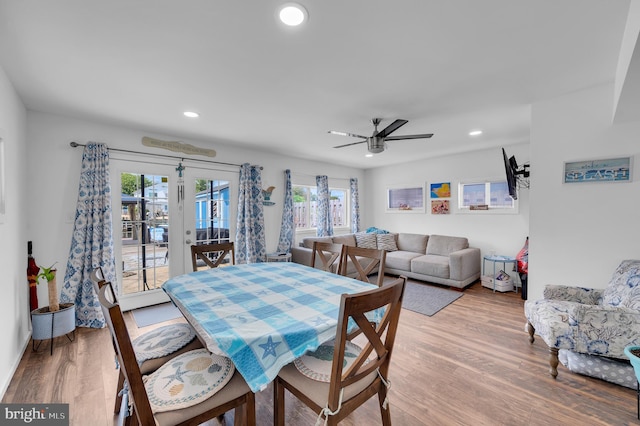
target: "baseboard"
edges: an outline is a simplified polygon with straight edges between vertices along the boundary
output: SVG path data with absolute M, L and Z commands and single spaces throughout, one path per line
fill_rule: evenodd
M 29 329 L 26 340 L 23 345 L 22 351 L 20 351 L 20 355 L 16 360 L 10 371 L 6 381 L 2 384 L 2 388 L 0 390 L 0 400 L 4 398 L 9 385 L 13 377 L 14 376 L 27 348 L 29 343 L 31 339 L 31 329 Z

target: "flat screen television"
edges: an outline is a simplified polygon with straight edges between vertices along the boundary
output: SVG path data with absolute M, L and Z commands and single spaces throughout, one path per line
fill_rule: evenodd
M 502 148 L 503 157 L 509 194 L 513 200 L 517 200 L 517 182 L 516 173 L 518 169 L 517 163 L 514 156 L 508 158 L 506 151 Z

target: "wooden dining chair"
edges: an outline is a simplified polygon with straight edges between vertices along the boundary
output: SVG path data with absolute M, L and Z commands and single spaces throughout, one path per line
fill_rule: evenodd
M 342 254 L 343 244 L 338 244 L 326 242 L 314 241 L 312 251 L 311 263 L 310 266 L 319 269 L 330 272 L 339 272 L 339 264 Z
M 395 339 L 406 281 L 406 277 L 402 276 L 387 285 L 364 292 L 342 296 L 331 365 L 327 365 L 328 378 L 320 371 L 310 371 L 306 368 L 299 368 L 294 363 L 284 367 L 279 373 L 274 383 L 274 425 L 281 426 L 285 425 L 285 389 L 318 414 L 318 421 L 324 419 L 327 425 L 335 425 L 377 393 L 383 425 L 391 425 L 387 391 L 389 385 L 388 372 Z M 366 344 L 353 360 L 353 346 L 347 339 L 350 317 L 358 325 L 366 339 Z M 365 314 L 384 307 L 385 312 L 380 323 L 375 326 L 370 323 Z M 317 366 L 319 361 L 324 356 L 318 356 L 311 365 Z M 351 354 L 349 362 L 344 354 Z
M 143 426 L 161 425 L 197 425 L 222 415 L 231 409 L 236 409 L 235 418 L 235 425 L 255 425 L 255 396 L 239 372 L 234 371 L 232 378 L 220 389 L 204 400 L 199 393 L 194 393 L 194 397 L 201 400 L 196 404 L 185 407 L 184 401 L 172 401 L 172 397 L 179 394 L 185 387 L 178 384 L 188 371 L 198 371 L 198 383 L 207 382 L 204 371 L 217 372 L 216 365 L 205 369 L 206 365 L 199 365 L 209 352 L 204 349 L 187 352 L 160 367 L 156 374 L 164 379 L 177 376 L 177 386 L 162 394 L 157 394 L 153 400 L 156 405 L 158 399 L 162 399 L 163 410 L 157 409 L 153 411 L 148 392 L 153 392 L 151 385 L 156 379 L 162 379 L 152 375 L 144 376 L 139 366 L 133 346 L 119 304 L 111 299 L 114 291 L 108 282 L 99 289 L 98 298 L 102 307 L 107 313 L 105 318 L 116 346 L 120 368 L 126 379 L 133 406 L 133 421 Z M 165 407 L 181 406 L 181 408 L 165 410 Z M 193 374 L 192 379 L 197 378 Z
M 195 349 L 203 348 L 202 343 L 196 337 L 195 331 L 188 323 L 177 323 L 156 328 L 148 332 L 140 334 L 132 343 L 140 369 L 143 374 L 148 374 L 155 371 L 162 365 L 176 356 Z M 110 282 L 105 280 L 102 270 L 99 266 L 93 270 L 90 274 L 95 293 L 99 294 L 101 288 L 107 286 L 109 293 L 109 300 L 117 303 L 117 297 Z M 114 412 L 119 414 L 122 402 L 122 396 L 121 391 L 124 385 L 125 376 L 120 368 L 115 397 Z M 101 306 L 105 322 L 109 314 L 107 310 Z M 153 352 L 150 356 L 147 350 L 152 345 Z M 117 348 L 114 340 L 114 350 L 117 356 Z
M 340 275 L 349 276 L 349 265 L 352 264 L 355 269 L 355 278 L 365 282 L 369 282 L 369 276 L 377 269 L 377 278 L 376 283 L 380 288 L 384 281 L 384 270 L 386 258 L 386 251 L 383 250 L 344 245 L 342 252 L 340 264 Z
M 235 266 L 235 261 L 234 242 L 228 242 L 226 243 L 203 244 L 199 245 L 191 245 L 192 262 L 193 272 L 198 271 L 198 260 L 202 261 L 210 268 L 215 268 L 221 265 L 228 254 L 230 264 Z

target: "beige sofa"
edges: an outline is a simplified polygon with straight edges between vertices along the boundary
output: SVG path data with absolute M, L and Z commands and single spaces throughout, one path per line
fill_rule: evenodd
M 450 236 L 405 233 L 389 234 L 368 234 L 360 233 L 340 235 L 331 237 L 314 237 L 304 238 L 299 247 L 292 247 L 292 261 L 310 266 L 313 241 L 323 241 L 356 246 L 371 245 L 372 237 L 377 247 L 387 249 L 385 269 L 385 273 L 393 275 L 402 275 L 416 279 L 458 288 L 464 288 L 479 279 L 481 274 L 481 256 L 479 248 L 469 247 L 467 238 Z

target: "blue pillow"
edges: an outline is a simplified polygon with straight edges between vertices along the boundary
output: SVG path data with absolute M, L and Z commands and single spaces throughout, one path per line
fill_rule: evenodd
M 368 233 L 383 234 L 389 234 L 389 231 L 384 230 L 376 228 L 377 227 L 370 227 L 364 232 Z

